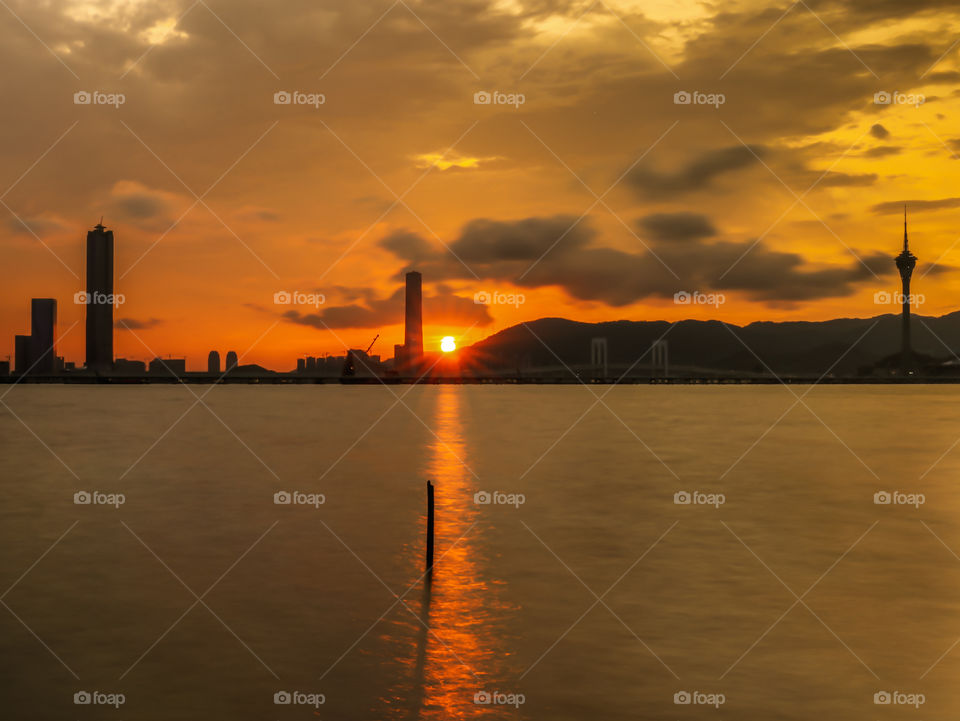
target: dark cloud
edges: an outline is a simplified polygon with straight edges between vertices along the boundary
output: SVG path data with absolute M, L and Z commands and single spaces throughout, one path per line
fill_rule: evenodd
M 933 200 L 905 200 L 884 202 L 872 206 L 871 210 L 877 214 L 891 214 L 893 213 L 902 214 L 905 204 L 909 212 L 918 211 L 932 211 L 957 208 L 960 207 L 960 198 L 944 198 Z
M 742 291 L 754 300 L 771 303 L 846 296 L 855 293 L 858 284 L 895 271 L 890 257 L 882 254 L 865 254 L 843 265 L 815 266 L 798 253 L 773 250 L 762 242 L 710 240 L 702 232 L 713 227 L 708 218 L 675 220 L 684 214 L 673 214 L 673 224 L 658 219 L 653 224 L 663 230 L 646 251 L 632 252 L 594 245 L 596 234 L 587 222 L 564 216 L 507 221 L 474 220 L 467 224 L 449 249 L 435 248 L 428 259 L 421 253 L 416 267 L 430 280 L 473 280 L 470 270 L 484 281 L 504 282 L 527 288 L 560 287 L 575 299 L 623 306 L 649 298 L 667 298 L 680 291 Z M 687 230 L 686 241 L 678 243 L 670 231 Z M 689 234 L 692 227 L 698 228 L 701 235 Z M 386 238 L 387 247 L 397 247 Z M 466 261 L 469 271 L 457 258 Z
M 125 330 L 146 330 L 161 325 L 163 321 L 157 318 L 151 318 L 140 320 L 133 318 L 118 318 L 114 324 L 114 328 Z
M 870 134 L 875 138 L 880 139 L 885 139 L 890 136 L 890 132 L 881 124 L 877 123 L 872 126 L 870 130 Z
M 864 157 L 875 158 L 881 158 L 899 154 L 902 152 L 902 148 L 895 146 L 878 146 L 867 150 L 863 154 Z
M 402 287 L 386 298 L 375 298 L 372 291 L 366 293 L 367 299 L 362 303 L 349 303 L 345 305 L 325 307 L 313 313 L 305 313 L 292 308 L 281 316 L 290 322 L 323 330 L 329 329 L 336 330 L 348 328 L 377 328 L 404 323 L 404 291 Z M 460 297 L 448 292 L 439 292 L 435 294 L 423 294 L 423 312 L 425 321 L 433 325 L 487 326 L 494 321 L 486 306 L 475 303 L 473 298 Z
M 710 220 L 705 215 L 689 212 L 680 212 L 676 213 L 661 213 L 645 216 L 638 221 L 638 225 L 652 240 L 660 242 L 698 240 L 714 236 L 718 233 Z
M 702 190 L 711 186 L 716 179 L 726 174 L 756 165 L 765 152 L 764 147 L 737 145 L 707 151 L 694 158 L 677 171 L 659 171 L 651 170 L 641 165 L 628 172 L 625 182 L 639 190 L 646 196 L 655 198 Z

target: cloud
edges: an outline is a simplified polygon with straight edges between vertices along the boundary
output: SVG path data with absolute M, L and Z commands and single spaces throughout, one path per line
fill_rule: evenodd
M 874 138 L 881 139 L 885 139 L 890 136 L 890 132 L 881 124 L 878 123 L 873 125 L 870 129 L 870 133 Z
M 169 192 L 153 189 L 137 181 L 129 180 L 122 180 L 115 183 L 111 189 L 107 203 L 107 215 L 114 216 L 120 221 L 130 223 L 146 230 L 154 231 L 165 230 L 173 224 L 173 208 L 176 203 L 176 196 Z
M 390 249 L 417 246 L 419 261 L 397 254 L 431 281 L 474 280 L 471 271 L 482 280 L 508 283 L 527 288 L 561 287 L 575 300 L 602 302 L 612 306 L 623 306 L 651 298 L 667 298 L 680 291 L 743 291 L 751 300 L 772 303 L 850 296 L 857 290 L 858 284 L 895 271 L 891 259 L 885 254 L 863 254 L 845 264 L 815 265 L 798 253 L 774 250 L 762 242 L 715 240 L 713 224 L 702 215 L 677 213 L 646 218 L 656 234 L 648 251 L 633 252 L 597 245 L 597 234 L 589 224 L 571 216 L 535 217 L 511 221 L 471 220 L 448 248 L 434 248 L 429 256 L 424 252 L 425 242 L 413 244 L 404 230 L 405 243 L 398 244 L 388 235 L 380 244 Z
M 716 235 L 717 231 L 707 217 L 701 214 L 689 212 L 679 212 L 677 213 L 662 213 L 645 216 L 638 221 L 639 227 L 654 240 L 660 242 L 698 240 Z
M 877 214 L 902 214 L 905 204 L 909 212 L 920 211 L 935 211 L 960 207 L 960 198 L 953 197 L 933 200 L 915 200 L 892 201 L 880 203 L 872 206 L 872 211 Z
M 114 324 L 114 328 L 125 330 L 144 330 L 156 327 L 163 323 L 162 319 L 154 318 L 149 318 L 144 320 L 140 320 L 133 318 L 118 318 Z
M 707 151 L 694 158 L 679 170 L 658 172 L 639 166 L 628 172 L 624 181 L 649 197 L 656 198 L 700 190 L 710 187 L 714 181 L 724 175 L 756 165 L 765 152 L 763 146 L 749 146 L 737 145 Z
M 403 323 L 405 290 L 402 286 L 387 298 L 375 298 L 372 291 L 365 293 L 367 299 L 362 303 L 349 303 L 345 305 L 326 307 L 314 313 L 302 313 L 295 309 L 284 312 L 281 316 L 290 322 L 323 330 L 336 330 L 348 328 L 380 328 Z M 434 325 L 486 326 L 494 321 L 486 305 L 476 304 L 472 298 L 457 296 L 446 290 L 433 294 L 423 294 L 423 314 L 425 322 Z

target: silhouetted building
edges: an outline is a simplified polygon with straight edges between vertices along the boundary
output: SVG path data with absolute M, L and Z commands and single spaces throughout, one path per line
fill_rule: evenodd
M 178 377 L 182 376 L 186 373 L 185 362 L 185 358 L 161 358 L 157 357 L 150 361 L 149 370 L 149 374 L 166 375 L 172 375 Z
M 118 358 L 114 360 L 113 369 L 113 373 L 118 374 L 140 375 L 146 373 L 146 362 L 135 360 L 130 360 L 123 358 Z
M 218 351 L 214 350 L 209 352 L 207 371 L 210 374 L 220 374 L 220 356 Z
M 297 373 L 303 373 L 306 369 L 306 362 L 305 358 L 297 358 Z
M 608 349 L 607 338 L 603 337 L 591 338 L 591 365 L 595 374 L 597 374 L 602 378 L 606 378 L 608 374 Z
M 31 366 L 31 336 L 27 335 L 15 335 L 14 369 L 16 373 L 21 374 L 25 373 Z
M 317 361 L 316 357 L 307 356 L 305 360 L 305 370 L 309 373 L 313 373 L 317 371 Z
M 55 299 L 45 298 L 33 298 L 31 302 L 31 325 L 30 362 L 32 374 L 52 374 L 56 372 L 56 355 L 54 346 L 55 342 L 57 304 Z
M 903 251 L 894 259 L 902 281 L 902 313 L 901 336 L 901 349 L 900 360 L 902 373 L 907 374 L 915 370 L 915 366 L 911 342 L 910 323 L 910 307 L 911 303 L 910 292 L 910 286 L 912 274 L 917 262 L 917 257 L 910 252 L 908 246 L 907 220 L 905 207 L 904 212 L 904 240 Z
M 113 363 L 113 314 L 114 293 L 113 280 L 114 258 L 114 241 L 113 232 L 106 230 L 102 223 L 98 223 L 95 228 L 87 233 L 86 264 L 86 367 L 99 372 L 110 371 Z
M 238 365 L 238 354 L 234 351 L 228 351 L 226 358 L 225 371 L 229 371 L 235 369 Z
M 0 361 L 0 376 L 10 376 L 10 363 L 9 359 L 4 361 Z
M 405 311 L 405 336 L 404 343 L 407 361 L 419 361 L 423 353 L 422 324 L 422 275 L 416 271 L 411 271 L 406 274 Z
M 651 376 L 654 377 L 660 376 L 667 377 L 669 374 L 668 343 L 664 340 L 657 340 L 652 343 L 650 350 L 651 358 Z

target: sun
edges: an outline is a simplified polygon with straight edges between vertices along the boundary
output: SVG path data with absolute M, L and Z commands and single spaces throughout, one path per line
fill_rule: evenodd
M 448 353 L 452 352 L 456 350 L 456 344 L 455 339 L 451 336 L 447 336 L 441 339 L 441 349 L 444 353 Z

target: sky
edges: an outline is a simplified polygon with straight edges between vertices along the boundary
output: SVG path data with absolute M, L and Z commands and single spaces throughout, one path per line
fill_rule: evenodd
M 83 307 L 73 297 L 84 288 L 85 234 L 100 220 L 116 234 L 117 357 L 187 357 L 188 368 L 200 369 L 213 348 L 282 371 L 302 355 L 342 355 L 346 347 L 364 348 L 380 333 L 372 352 L 389 358 L 402 338 L 402 273 L 413 268 L 424 273 L 424 344 L 430 351 L 450 334 L 463 346 L 522 321 L 553 315 L 581 321 L 719 319 L 734 323 L 872 316 L 893 311 L 898 281 L 892 258 L 902 247 L 904 203 L 909 208 L 911 249 L 919 258 L 913 289 L 920 314 L 953 312 L 958 288 L 959 134 L 953 121 L 960 102 L 960 7 L 950 0 L 662 1 L 602 0 L 322 1 L 178 0 L 6 0 L 0 9 L 3 157 L 0 181 L 0 355 L 13 354 L 13 334 L 29 333 L 29 298 L 58 298 L 58 355 L 83 362 Z

